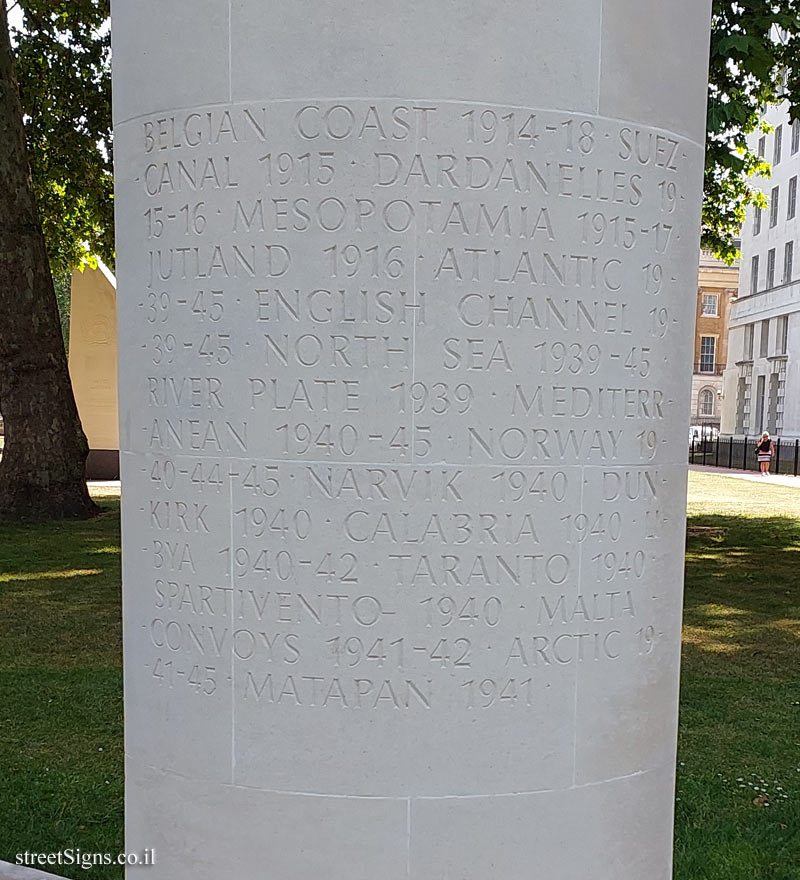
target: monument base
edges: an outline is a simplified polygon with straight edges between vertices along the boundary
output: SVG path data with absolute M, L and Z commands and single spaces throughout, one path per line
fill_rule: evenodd
M 686 446 L 705 130 L 710 0 L 576 0 L 488 3 L 231 0 L 114 0 L 115 145 L 120 347 L 126 750 L 126 846 L 158 853 L 147 880 L 217 880 L 228 875 L 286 880 L 528 880 L 669 880 L 671 869 L 686 497 Z

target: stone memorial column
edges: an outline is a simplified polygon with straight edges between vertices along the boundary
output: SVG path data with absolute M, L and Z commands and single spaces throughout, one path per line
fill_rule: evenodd
M 709 0 L 462 0 L 115 0 L 113 8 L 124 527 L 127 847 L 157 851 L 151 880 L 410 880 L 576 880 L 666 880 L 670 875 L 684 529 L 686 439 L 703 155 Z

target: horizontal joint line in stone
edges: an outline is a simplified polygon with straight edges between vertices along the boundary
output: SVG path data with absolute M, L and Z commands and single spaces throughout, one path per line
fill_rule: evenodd
M 509 792 L 493 792 L 469 794 L 423 795 L 380 795 L 333 793 L 268 788 L 238 783 L 218 782 L 221 787 L 271 794 L 302 797 L 355 800 L 402 802 L 409 801 L 471 800 L 493 798 L 511 798 L 580 790 L 601 786 L 663 771 L 668 768 L 663 765 L 605 779 L 559 788 L 548 788 Z M 171 769 L 143 763 L 150 770 L 176 777 L 192 782 L 206 782 Z
M 374 467 L 442 467 L 467 469 L 488 468 L 513 468 L 517 470 L 550 468 L 560 470 L 576 468 L 603 469 L 670 467 L 688 467 L 687 461 L 682 458 L 674 461 L 619 462 L 596 464 L 581 462 L 563 462 L 559 463 L 543 462 L 524 463 L 516 461 L 503 461 L 476 463 L 466 462 L 450 462 L 442 460 L 390 461 L 356 461 L 349 459 L 329 459 L 323 460 L 270 458 L 254 454 L 249 457 L 221 455 L 221 456 L 194 455 L 178 452 L 171 456 L 176 459 L 187 459 L 192 461 L 235 462 L 251 463 L 256 462 L 272 465 L 287 465 L 291 466 L 314 465 Z M 138 457 L 164 457 L 165 451 L 147 451 L 121 450 L 122 455 Z
M 676 137 L 704 151 L 706 146 L 694 140 L 686 134 L 646 123 L 640 120 L 605 115 L 587 110 L 580 110 L 564 107 L 539 107 L 531 105 L 506 104 L 494 101 L 475 101 L 427 96 L 423 97 L 408 97 L 393 95 L 382 96 L 376 95 L 367 96 L 347 96 L 276 98 L 265 99 L 255 98 L 244 100 L 202 103 L 178 108 L 157 108 L 113 123 L 115 128 L 130 124 L 160 114 L 173 114 L 194 111 L 200 108 L 218 108 L 250 106 L 254 104 L 293 104 L 312 101 L 318 102 L 351 101 L 371 102 L 380 101 L 404 101 L 408 102 L 423 101 L 475 107 L 504 108 L 513 110 L 534 111 L 544 113 L 562 113 L 585 117 L 588 119 L 638 125 L 653 131 Z
M 462 800 L 470 800 L 492 798 L 510 798 L 571 791 L 591 788 L 657 772 L 659 768 L 651 768 L 593 782 L 559 788 L 549 788 L 507 792 L 497 792 L 466 794 L 424 795 L 400 795 L 392 796 L 312 792 L 264 788 L 236 783 L 222 783 L 222 786 L 267 793 L 303 797 L 395 801 L 400 802 L 408 800 L 421 801 Z

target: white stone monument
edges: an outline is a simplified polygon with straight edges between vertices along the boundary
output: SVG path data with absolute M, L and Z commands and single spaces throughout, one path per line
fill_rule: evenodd
M 432 0 L 115 0 L 113 7 L 124 536 L 124 582 L 128 849 L 155 848 L 151 880 L 376 880 L 667 879 L 670 875 L 684 529 L 686 439 L 703 155 L 709 0 L 509 0 L 503 3 Z

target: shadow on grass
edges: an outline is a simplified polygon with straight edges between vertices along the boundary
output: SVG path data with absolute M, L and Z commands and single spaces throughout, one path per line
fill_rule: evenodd
M 683 655 L 676 820 L 675 880 L 800 880 L 800 709 L 800 508 L 797 516 L 752 516 L 752 505 L 739 516 L 703 514 L 690 518 L 690 525 L 719 530 L 690 536 L 687 541 Z
M 763 517 L 703 516 L 691 518 L 691 525 L 710 527 L 721 532 L 689 536 L 687 542 L 684 611 L 684 662 L 688 670 L 710 674 L 796 676 L 800 663 L 800 521 L 786 517 Z
M 18 668 L 47 664 L 58 668 L 99 663 L 120 667 L 121 661 L 120 602 L 120 544 L 118 503 L 108 502 L 101 505 L 102 514 L 93 520 L 18 525 L 0 524 L 0 668 Z
M 101 503 L 102 514 L 93 520 L 0 526 L 0 796 L 0 859 L 14 861 L 17 852 L 52 852 L 70 847 L 90 852 L 118 852 L 122 851 L 123 768 L 119 503 L 114 500 Z M 107 866 L 85 871 L 78 867 L 61 866 L 56 872 L 66 877 L 85 877 L 91 880 L 122 880 L 122 868 Z

